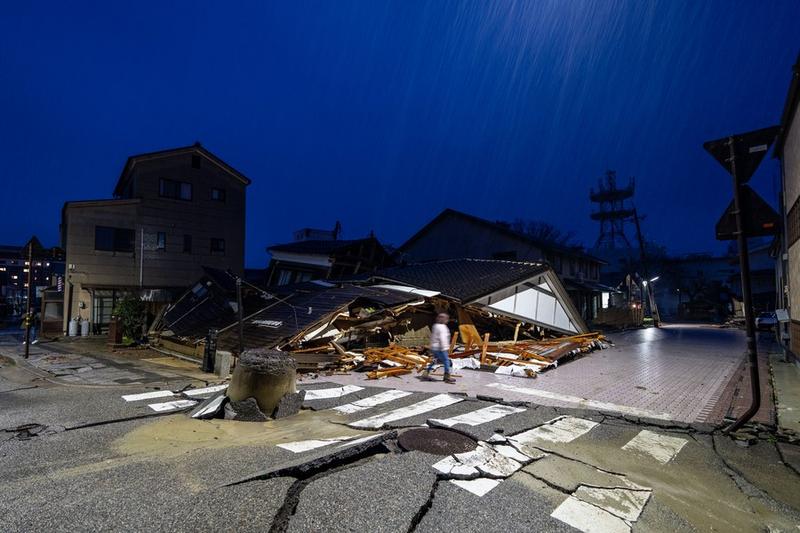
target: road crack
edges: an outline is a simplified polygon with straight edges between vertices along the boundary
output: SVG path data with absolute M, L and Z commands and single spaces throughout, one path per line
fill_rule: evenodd
M 441 482 L 448 479 L 444 476 L 438 476 L 438 474 L 433 483 L 427 500 L 422 504 L 410 523 L 407 533 L 413 533 L 432 507 L 436 493 Z

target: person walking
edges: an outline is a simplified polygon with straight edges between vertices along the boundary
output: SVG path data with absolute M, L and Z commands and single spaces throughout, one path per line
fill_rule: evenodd
M 449 357 L 450 335 L 450 331 L 447 325 L 450 317 L 445 313 L 439 313 L 432 327 L 430 348 L 433 354 L 433 358 L 426 369 L 423 373 L 423 379 L 430 379 L 430 372 L 437 361 L 444 365 L 444 382 L 450 384 L 454 384 L 455 380 L 451 377 L 451 362 Z

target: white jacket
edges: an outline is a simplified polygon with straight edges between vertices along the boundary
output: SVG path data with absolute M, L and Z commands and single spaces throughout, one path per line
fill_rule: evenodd
M 430 348 L 434 351 L 448 351 L 450 344 L 450 329 L 444 324 L 436 323 L 432 326 L 431 341 Z

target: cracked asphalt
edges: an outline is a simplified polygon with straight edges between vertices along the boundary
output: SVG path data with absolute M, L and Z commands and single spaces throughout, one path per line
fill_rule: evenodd
M 616 414 L 529 404 L 514 404 L 522 410 L 471 425 L 458 424 L 450 428 L 482 442 L 493 453 L 508 453 L 519 461 L 514 468 L 493 474 L 475 473 L 460 477 L 433 468 L 446 457 L 399 449 L 395 436 L 405 430 L 498 405 L 495 401 L 470 397 L 443 407 L 395 419 L 372 431 L 347 425 L 377 414 L 404 413 L 438 393 L 421 391 L 344 416 L 331 408 L 374 396 L 386 388 L 365 388 L 340 397 L 311 401 L 296 417 L 263 423 L 190 419 L 185 412 L 155 413 L 147 404 L 165 399 L 125 402 L 121 395 L 155 390 L 142 386 L 77 387 L 51 383 L 0 359 L 0 514 L 3 531 L 324 531 L 429 532 L 451 530 L 469 532 L 520 531 L 796 531 L 800 525 L 800 449 L 765 432 L 755 444 L 744 448 L 711 426 L 665 421 L 645 421 Z M 450 458 L 493 470 L 468 453 Z M 310 389 L 339 388 L 339 384 L 319 382 L 301 385 Z M 474 483 L 490 483 L 491 489 L 475 489 Z M 187 383 L 176 379 L 173 390 Z M 279 447 L 310 441 L 306 446 Z

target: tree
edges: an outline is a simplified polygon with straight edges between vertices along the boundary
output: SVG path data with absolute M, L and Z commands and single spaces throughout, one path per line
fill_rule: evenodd
M 145 303 L 138 297 L 125 296 L 117 305 L 114 310 L 114 314 L 117 318 L 121 326 L 124 337 L 133 340 L 140 338 L 145 320 Z
M 513 221 L 510 226 L 512 230 L 516 231 L 539 241 L 552 244 L 564 246 L 574 246 L 575 233 L 572 231 L 565 232 L 559 229 L 547 222 L 536 220 L 526 220 L 517 218 Z

